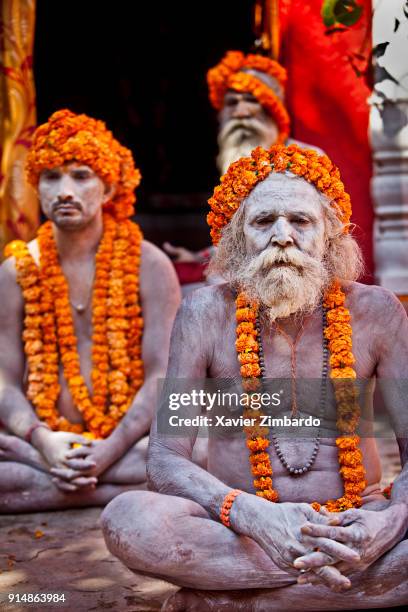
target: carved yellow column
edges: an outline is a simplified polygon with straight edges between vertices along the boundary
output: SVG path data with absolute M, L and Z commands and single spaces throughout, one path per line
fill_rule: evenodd
M 31 239 L 38 225 L 38 202 L 34 191 L 26 182 L 24 168 L 25 160 L 36 122 L 35 91 L 32 69 L 32 59 L 35 21 L 35 0 L 1 0 L 0 5 L 0 246 L 2 254 L 5 243 L 14 238 L 27 240 Z

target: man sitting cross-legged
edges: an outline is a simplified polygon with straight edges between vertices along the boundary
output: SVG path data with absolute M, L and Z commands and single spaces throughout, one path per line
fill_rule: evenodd
M 40 227 L 37 238 L 29 244 L 16 241 L 7 247 L 9 258 L 0 268 L 2 304 L 0 315 L 0 451 L 0 512 L 35 511 L 104 504 L 120 492 L 142 485 L 146 479 L 145 461 L 147 439 L 156 400 L 157 378 L 163 377 L 167 365 L 170 331 L 180 299 L 178 282 L 168 258 L 153 245 L 143 240 L 139 227 L 128 219 L 133 214 L 134 190 L 141 180 L 130 151 L 116 141 L 102 122 L 64 110 L 53 114 L 48 122 L 37 129 L 28 158 L 28 178 L 37 187 L 41 206 L 48 221 Z
M 355 435 L 360 412 L 354 380 L 376 377 L 397 382 L 408 377 L 408 321 L 402 306 L 390 292 L 354 282 L 362 268 L 358 246 L 348 232 L 351 208 L 337 169 L 328 158 L 292 145 L 286 148 L 279 145 L 267 150 L 255 149 L 251 156 L 232 164 L 210 202 L 212 210 L 208 217 L 214 241 L 219 243 L 215 265 L 227 280 L 225 284 L 198 290 L 183 302 L 173 329 L 167 379 L 242 379 L 243 388 L 256 390 L 264 379 L 307 379 L 331 378 L 326 410 L 335 430 L 332 437 L 325 433 L 319 443 L 309 437 L 281 440 L 268 428 L 259 426 L 260 411 L 244 409 L 254 420 L 241 437 L 210 435 L 207 473 L 190 461 L 196 429 L 187 437 L 166 434 L 166 430 L 153 425 L 148 462 L 148 478 L 152 491 L 123 493 L 111 502 L 103 512 L 102 521 L 107 547 L 131 569 L 162 577 L 184 588 L 165 602 L 164 610 L 318 610 L 372 608 L 402 605 L 408 599 L 408 541 L 402 541 L 408 525 L 407 440 L 400 439 L 404 470 L 394 484 L 390 502 L 379 493 L 380 465 L 374 437 Z M 407 433 L 407 400 L 394 384 L 384 389 L 395 430 Z M 296 409 L 316 416 L 316 407 L 303 396 Z M 192 403 L 187 410 L 192 418 L 201 409 Z

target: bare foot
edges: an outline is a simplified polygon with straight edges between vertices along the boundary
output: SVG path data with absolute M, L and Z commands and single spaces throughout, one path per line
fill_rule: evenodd
M 176 593 L 170 596 L 164 603 L 161 609 L 162 612 L 237 612 L 242 611 L 249 612 L 253 609 L 251 605 L 246 602 L 246 593 L 241 591 L 230 591 L 226 594 L 221 591 L 204 591 L 182 588 Z

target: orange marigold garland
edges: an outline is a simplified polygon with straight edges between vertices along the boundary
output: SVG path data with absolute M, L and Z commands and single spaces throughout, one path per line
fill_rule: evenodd
M 132 257 L 132 261 L 123 267 L 126 274 L 124 278 L 125 286 L 125 301 L 127 309 L 127 315 L 129 323 L 128 336 L 128 352 L 130 360 L 130 385 L 134 394 L 139 390 L 143 383 L 144 375 L 142 356 L 142 345 L 143 323 L 142 313 L 139 298 L 139 275 L 134 272 L 139 269 L 141 260 L 141 249 L 142 235 L 139 227 L 135 224 L 129 224 L 130 232 L 130 240 L 129 253 Z
M 347 233 L 351 214 L 350 198 L 344 188 L 338 169 L 327 156 L 300 147 L 294 144 L 287 147 L 276 145 L 267 150 L 259 147 L 252 152 L 250 157 L 243 158 L 231 164 L 209 202 L 211 210 L 207 218 L 214 244 L 218 243 L 223 229 L 229 222 L 242 202 L 250 193 L 254 187 L 271 173 L 288 171 L 307 180 L 326 196 L 343 224 L 343 231 Z M 356 373 L 353 367 L 351 314 L 345 306 L 345 296 L 339 282 L 335 281 L 326 293 L 323 306 L 326 310 L 327 326 L 324 331 L 330 354 L 330 376 L 334 389 L 337 407 L 337 427 L 341 435 L 336 440 L 341 475 L 344 483 L 344 495 L 336 500 L 328 500 L 325 505 L 331 511 L 341 511 L 361 505 L 361 495 L 366 485 L 362 456 L 356 431 L 360 415 L 358 400 L 358 390 L 355 384 Z M 255 323 L 258 315 L 258 306 L 248 302 L 244 294 L 240 294 L 236 300 L 237 334 L 236 347 L 244 389 L 249 393 L 260 390 L 261 369 L 259 365 L 259 345 Z M 257 421 L 254 427 L 245 428 L 252 472 L 257 478 L 253 481 L 257 494 L 275 502 L 278 498 L 277 492 L 273 489 L 271 464 L 267 450 L 269 445 L 268 428 L 260 427 Z M 258 411 L 253 411 L 249 408 L 244 415 L 254 418 L 264 416 Z M 313 506 L 317 511 L 321 504 L 313 502 Z M 239 58 L 231 59 L 239 63 Z
M 357 389 L 354 384 L 355 372 L 348 364 L 355 362 L 351 352 L 351 327 L 348 322 L 350 318 L 349 311 L 343 306 L 345 297 L 339 283 L 335 282 L 327 293 L 324 303 L 327 313 L 328 324 L 324 332 L 329 341 L 329 350 L 336 366 L 331 368 L 330 376 L 334 385 L 337 405 L 337 426 L 342 435 L 335 440 L 339 451 L 339 470 L 344 483 L 344 495 L 336 500 L 328 500 L 324 506 L 330 511 L 337 512 L 361 505 L 361 494 L 366 485 L 362 454 L 359 448 L 359 438 L 355 433 L 360 414 Z M 247 300 L 241 292 L 236 301 L 237 335 L 236 346 L 244 390 L 259 391 L 261 386 L 261 370 L 259 364 L 259 344 L 255 324 L 258 314 L 258 307 Z M 247 439 L 246 443 L 250 453 L 251 472 L 256 477 L 253 483 L 257 495 L 274 502 L 278 501 L 278 493 L 273 489 L 271 461 L 267 449 L 270 443 L 268 438 L 269 428 L 259 426 L 259 421 L 263 414 L 259 410 L 253 411 L 250 407 L 244 411 L 244 417 L 255 419 L 255 425 L 244 428 Z M 348 349 L 346 359 L 342 361 L 345 345 Z M 314 509 L 319 510 L 321 504 L 312 502 Z
M 25 243 L 18 241 L 9 245 L 6 254 L 15 256 L 18 282 L 22 289 L 25 302 L 25 315 L 23 337 L 28 366 L 28 383 L 27 396 L 35 406 L 38 416 L 54 430 L 83 432 L 83 425 L 70 423 L 58 414 L 57 403 L 59 393 L 58 364 L 61 359 L 64 375 L 75 405 L 82 414 L 87 431 L 95 437 L 102 438 L 108 436 L 128 409 L 135 394 L 143 382 L 143 363 L 141 359 L 141 344 L 143 324 L 139 302 L 139 272 L 142 235 L 138 226 L 125 219 L 119 222 L 105 212 L 104 217 L 104 232 L 96 257 L 96 268 L 92 304 L 92 371 L 91 376 L 94 393 L 92 398 L 80 371 L 80 362 L 69 297 L 69 288 L 61 268 L 51 222 L 46 222 L 37 233 L 40 252 L 40 267 L 36 265 Z
M 51 428 L 56 428 L 58 420 L 54 411 L 54 404 L 59 394 L 58 373 L 58 357 L 56 353 L 56 340 L 52 301 L 50 294 L 47 290 L 42 291 L 42 275 L 30 253 L 25 242 L 21 241 L 14 241 L 6 247 L 5 256 L 15 256 L 17 279 L 21 287 L 25 305 L 24 330 L 22 335 L 27 362 L 28 370 L 26 396 L 33 404 L 40 419 L 46 421 Z
M 275 120 L 279 130 L 279 142 L 285 142 L 289 135 L 290 129 L 290 119 L 284 104 L 278 95 L 264 82 L 245 70 L 252 70 L 264 73 L 277 81 L 277 87 L 282 90 L 283 95 L 286 79 L 286 71 L 278 62 L 263 56 L 252 54 L 246 56 L 238 51 L 229 51 L 218 65 L 208 71 L 207 76 L 210 102 L 218 111 L 224 107 L 224 97 L 228 89 L 240 92 L 247 92 L 252 94 Z
M 254 486 L 257 490 L 257 495 L 261 496 L 270 501 L 277 501 L 278 496 L 272 487 L 272 468 L 269 455 L 266 451 L 269 445 L 268 435 L 269 429 L 259 425 L 260 419 L 263 414 L 258 410 L 252 410 L 250 404 L 251 393 L 259 391 L 261 387 L 261 369 L 259 363 L 259 345 L 257 339 L 257 331 L 255 325 L 258 314 L 257 306 L 250 303 L 241 293 L 236 300 L 237 337 L 236 346 L 244 390 L 248 391 L 249 397 L 248 406 L 244 411 L 244 418 L 256 419 L 256 425 L 244 428 L 247 439 L 246 445 L 250 451 L 250 460 L 252 474 L 257 477 L 254 481 Z

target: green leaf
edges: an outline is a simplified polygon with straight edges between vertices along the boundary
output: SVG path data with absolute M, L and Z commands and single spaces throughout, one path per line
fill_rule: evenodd
M 337 21 L 339 23 L 346 26 L 351 26 L 355 24 L 360 18 L 362 13 L 363 7 L 357 4 L 355 0 L 339 0 L 336 4 L 334 10 L 334 14 Z
M 333 26 L 336 23 L 336 19 L 334 15 L 334 9 L 336 4 L 339 0 L 324 0 L 322 5 L 321 14 L 323 21 L 324 25 L 327 27 Z
M 325 27 L 331 27 L 337 24 L 341 24 L 348 27 L 354 25 L 360 18 L 362 14 L 363 8 L 361 5 L 357 4 L 356 0 L 324 0 L 322 6 L 321 14 Z

